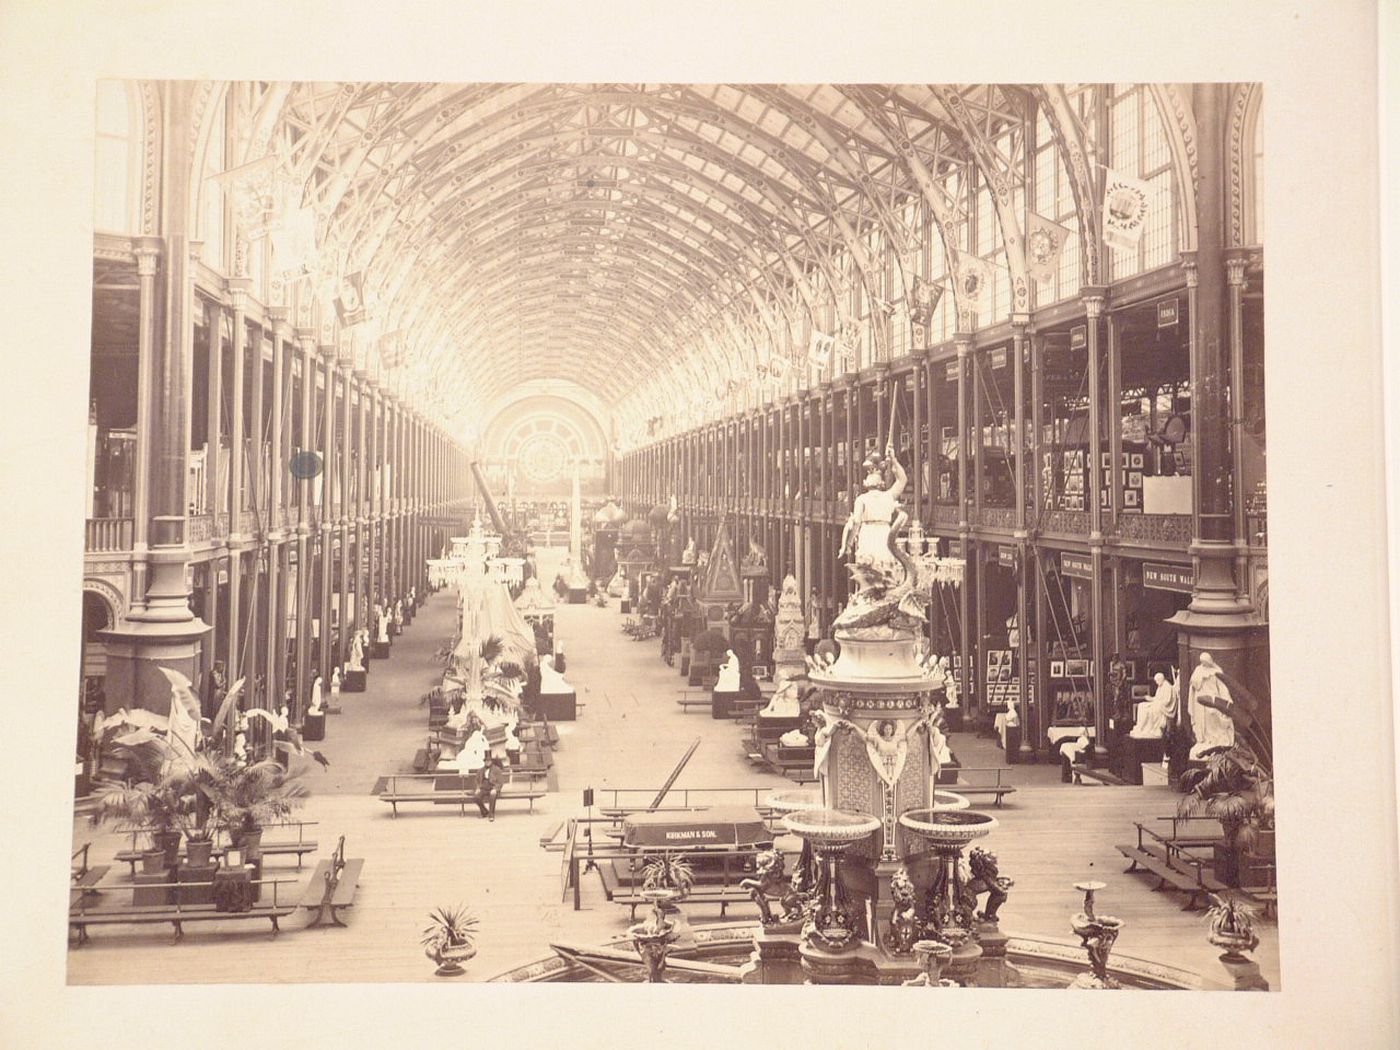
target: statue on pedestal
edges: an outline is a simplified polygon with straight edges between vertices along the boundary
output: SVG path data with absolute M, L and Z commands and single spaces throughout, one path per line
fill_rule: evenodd
M 692 536 L 688 541 L 681 556 L 681 565 L 694 565 L 697 559 L 696 544 Z
M 714 691 L 721 693 L 738 693 L 741 687 L 739 661 L 732 649 L 728 649 L 724 660 L 719 669 L 718 676 Z
M 347 664 L 347 670 L 361 673 L 364 669 L 363 659 L 364 649 L 361 632 L 355 632 L 352 637 L 351 648 Z
M 1139 704 L 1131 734 L 1134 738 L 1155 739 L 1163 736 L 1169 724 L 1175 720 L 1179 704 L 1179 680 L 1174 668 L 1173 677 L 1170 681 L 1160 672 L 1154 674 L 1155 689 L 1152 697 L 1148 702 Z
M 317 675 L 313 682 L 310 693 L 310 701 L 308 713 L 313 714 L 319 714 L 322 712 L 323 700 L 323 680 L 321 676 Z
M 332 704 L 338 704 L 342 688 L 341 670 L 338 666 L 333 671 L 330 686 L 330 692 Z
M 555 695 L 572 693 L 573 689 L 565 679 L 562 673 L 556 669 L 553 655 L 546 655 L 542 660 L 540 666 L 540 695 Z
M 841 554 L 854 556 L 849 568 L 858 589 L 833 625 L 839 629 L 876 628 L 906 634 L 919 626 L 925 618 L 917 588 L 921 583 L 918 570 L 912 558 L 894 543 L 895 536 L 909 519 L 898 502 L 908 479 L 890 444 L 885 451 L 895 481 L 885 488 L 884 461 L 872 458 L 865 460 L 865 491 L 858 495 L 842 534 Z
M 1204 752 L 1232 747 L 1235 741 L 1234 721 L 1227 712 L 1233 703 L 1229 689 L 1220 678 L 1221 670 L 1209 653 L 1202 653 L 1189 681 L 1187 710 L 1195 740 L 1190 753 L 1191 759 L 1198 759 Z

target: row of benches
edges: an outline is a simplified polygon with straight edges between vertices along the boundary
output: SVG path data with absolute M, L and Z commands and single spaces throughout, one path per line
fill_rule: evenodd
M 1254 864 L 1267 875 L 1265 885 L 1230 888 L 1215 875 L 1213 858 L 1205 853 L 1226 844 L 1227 839 L 1219 821 L 1209 817 L 1164 816 L 1157 818 L 1162 830 L 1156 830 L 1143 822 L 1133 822 L 1137 832 L 1135 843 L 1119 844 L 1114 848 L 1129 861 L 1128 872 L 1144 871 L 1158 877 L 1154 892 L 1169 888 L 1186 894 L 1183 910 L 1194 910 L 1203 906 L 1205 897 L 1212 894 L 1234 893 L 1263 906 L 1265 914 L 1273 914 L 1277 902 L 1276 871 L 1274 864 Z
M 280 920 L 303 908 L 317 913 L 306 928 L 316 928 L 328 920 L 332 926 L 345 926 L 338 912 L 353 906 L 364 859 L 345 857 L 343 835 L 331 857 L 319 862 L 299 900 L 290 901 L 280 888 L 296 882 L 288 879 L 250 879 L 248 886 L 258 888 L 257 899 L 244 911 L 221 910 L 213 901 L 190 902 L 192 891 L 214 890 L 215 882 L 189 882 L 121 887 L 97 886 L 108 868 L 87 866 L 84 846 L 82 871 L 75 870 L 68 925 L 76 932 L 78 948 L 89 940 L 88 928 L 93 926 L 171 924 L 176 942 L 183 938 L 185 924 L 196 922 L 270 920 L 273 937 L 280 933 Z M 98 899 L 115 889 L 151 892 L 166 891 L 167 901 L 159 904 L 114 907 Z
M 306 829 L 315 825 L 316 821 L 286 821 L 264 827 L 264 837 L 269 831 L 279 832 L 295 831 L 295 838 L 264 840 L 259 847 L 263 856 L 296 856 L 298 870 L 302 865 L 304 855 L 317 852 L 318 841 L 306 838 Z M 138 848 L 137 844 L 141 836 L 149 834 L 149 829 L 124 827 L 120 831 L 131 836 L 131 847 L 116 852 L 115 861 L 129 865 L 130 873 L 134 876 L 137 863 L 141 861 L 145 851 Z M 228 848 L 226 831 L 220 829 L 216 834 L 215 844 L 211 852 L 213 856 L 221 857 Z

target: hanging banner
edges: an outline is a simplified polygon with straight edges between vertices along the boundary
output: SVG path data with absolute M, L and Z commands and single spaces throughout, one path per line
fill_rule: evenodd
M 992 306 L 993 264 L 976 256 L 961 252 L 956 252 L 958 289 L 961 308 L 975 312 L 980 315 L 988 315 Z
M 356 271 L 341 277 L 335 299 L 335 307 L 342 327 L 348 327 L 360 324 L 368 318 L 363 296 L 363 271 Z
M 911 291 L 910 319 L 912 324 L 923 327 L 930 325 L 933 317 L 944 291 L 944 285 L 932 283 L 915 274 Z
M 1143 562 L 1143 584 L 1145 588 L 1189 594 L 1193 592 L 1195 576 L 1192 566 L 1180 566 L 1161 563 Z
M 825 334 L 814 328 L 811 334 L 808 351 L 808 363 L 819 372 L 825 372 L 830 364 L 830 357 L 836 341 L 834 336 Z
M 1091 557 L 1088 555 L 1070 552 L 1062 552 L 1060 556 L 1061 571 L 1062 575 L 1087 580 L 1093 580 L 1093 566 Z
M 1028 217 L 1026 237 L 1026 258 L 1028 274 L 1037 282 L 1046 283 L 1053 281 L 1058 271 L 1060 258 L 1071 231 L 1065 227 L 1032 211 Z
M 1146 182 L 1107 168 L 1102 208 L 1103 242 L 1110 247 L 1122 250 L 1135 250 L 1140 243 L 1149 207 L 1151 188 Z

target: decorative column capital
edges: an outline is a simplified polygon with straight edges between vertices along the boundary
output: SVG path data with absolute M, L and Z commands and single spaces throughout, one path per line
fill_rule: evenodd
M 1248 264 L 1248 257 L 1244 254 L 1230 254 L 1225 260 L 1227 282 L 1230 286 L 1243 289 L 1247 286 L 1246 271 Z
M 1195 289 L 1199 282 L 1199 274 L 1197 258 L 1198 253 L 1194 250 L 1181 251 L 1181 265 L 1185 276 L 1188 289 Z
M 1105 306 L 1107 289 L 1101 286 L 1089 286 L 1081 289 L 1081 300 L 1085 307 L 1087 317 L 1091 320 L 1097 320 L 1102 314 Z
M 318 348 L 320 356 L 327 366 L 334 366 L 337 362 L 338 358 L 337 349 L 334 344 L 321 343 Z
M 132 239 L 132 249 L 136 257 L 138 276 L 153 276 L 158 272 L 160 258 L 163 252 L 163 238 L 151 236 L 139 236 Z
M 189 249 L 189 255 L 191 263 L 197 263 L 201 261 L 205 241 L 192 239 L 187 242 Z
M 290 340 L 293 336 L 294 330 L 289 319 L 289 309 L 284 306 L 269 306 L 266 311 L 267 319 L 275 337 L 284 341 Z

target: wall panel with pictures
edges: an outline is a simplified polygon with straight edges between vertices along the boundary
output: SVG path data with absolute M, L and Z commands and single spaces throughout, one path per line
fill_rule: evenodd
M 1006 710 L 1009 703 L 1020 698 L 1020 675 L 1017 669 L 1014 651 L 1010 649 L 991 649 L 986 651 L 987 666 L 984 682 L 984 701 L 987 710 L 998 713 Z M 1027 685 L 1027 697 L 1030 704 L 1035 702 L 1036 664 L 1033 658 L 1030 662 L 1030 676 Z

